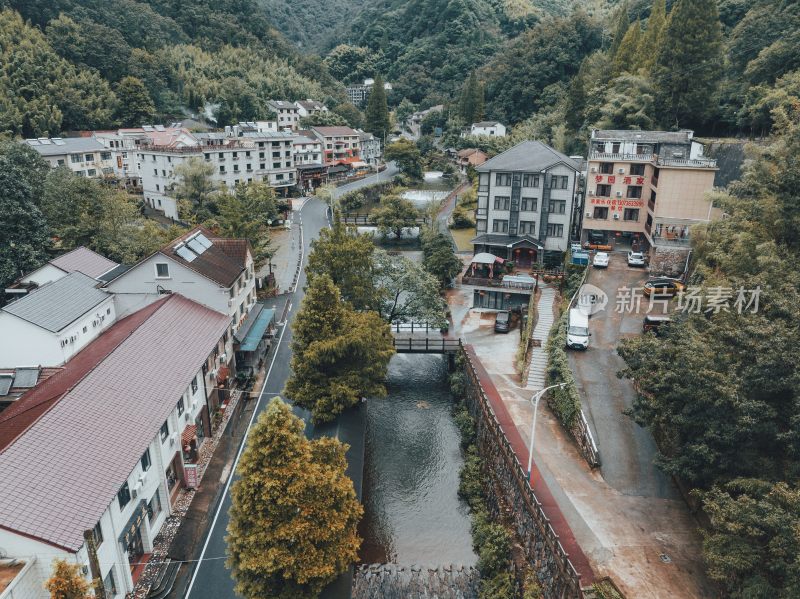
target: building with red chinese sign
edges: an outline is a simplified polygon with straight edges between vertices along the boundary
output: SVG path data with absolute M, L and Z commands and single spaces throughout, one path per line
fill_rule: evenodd
M 606 244 L 616 247 L 633 247 L 643 250 L 660 247 L 689 248 L 690 225 L 710 220 L 718 215 L 705 193 L 712 189 L 717 168 L 716 161 L 703 156 L 703 145 L 693 139 L 693 132 L 688 130 L 673 132 L 606 130 L 593 130 L 590 142 L 585 202 L 582 225 L 582 241 Z
M 344 164 L 349 164 L 362 161 L 360 133 L 349 127 L 341 126 L 323 127 L 311 127 L 311 132 L 321 141 L 322 145 L 324 163 L 330 166 Z

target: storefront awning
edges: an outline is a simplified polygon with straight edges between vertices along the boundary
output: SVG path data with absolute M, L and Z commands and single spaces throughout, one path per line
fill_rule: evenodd
M 484 252 L 476 254 L 471 261 L 472 264 L 486 264 L 503 263 L 504 259 L 496 256 L 492 254 Z
M 262 338 L 272 322 L 274 318 L 275 310 L 270 308 L 264 308 L 257 316 L 243 339 L 239 344 L 238 351 L 247 352 L 255 351 L 258 347 Z

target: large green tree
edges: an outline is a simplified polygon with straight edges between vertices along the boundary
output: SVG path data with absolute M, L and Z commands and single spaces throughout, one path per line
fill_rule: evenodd
M 2 234 L 0 234 L 0 284 L 7 285 L 23 274 L 36 268 L 47 260 L 46 249 L 50 243 L 49 228 L 40 208 L 43 194 L 45 178 L 49 168 L 42 158 L 32 148 L 14 141 L 0 141 L 0 212 L 3 216 Z
M 391 144 L 387 145 L 384 155 L 384 159 L 388 161 L 396 161 L 401 172 L 412 179 L 421 179 L 423 175 L 422 168 L 422 159 L 421 154 L 417 146 L 412 141 L 402 138 Z
M 300 309 L 293 324 L 291 375 L 287 382 L 285 392 L 294 403 L 311 411 L 314 422 L 330 421 L 366 396 L 382 396 L 386 394 L 385 381 L 388 363 L 394 352 L 393 341 L 389 327 L 376 312 L 356 312 L 348 303 L 342 302 L 340 292 L 328 275 L 319 275 L 310 280 Z
M 242 238 L 248 240 L 254 252 L 254 261 L 257 267 L 261 266 L 271 255 L 269 228 L 271 221 L 276 220 L 278 215 L 274 190 L 268 184 L 261 182 L 253 182 L 246 184 L 239 184 L 233 193 L 221 193 L 215 199 L 216 215 L 208 221 L 207 225 L 218 231 L 222 236 L 230 238 Z
M 426 270 L 436 278 L 442 288 L 446 287 L 461 271 L 465 267 L 453 250 L 452 242 L 449 236 L 434 229 L 425 228 L 421 236 L 423 255 L 423 264 Z
M 480 121 L 483 117 L 484 107 L 484 93 L 482 84 L 479 81 L 474 70 L 470 75 L 469 79 L 463 85 L 459 102 L 459 112 L 461 117 L 465 123 L 472 123 Z
M 698 127 L 708 122 L 716 109 L 720 79 L 722 72 L 722 36 L 717 5 L 717 0 L 678 0 L 672 9 L 664 36 L 652 71 L 657 91 L 656 108 L 662 126 L 670 129 L 680 127 Z
M 420 217 L 420 212 L 411 201 L 406 199 L 399 195 L 393 193 L 381 198 L 380 206 L 374 209 L 371 214 L 373 220 L 383 235 L 393 234 L 396 240 L 401 240 L 404 230 L 416 227 L 417 225 L 416 219 Z
M 212 217 L 215 212 L 215 201 L 220 192 L 220 186 L 213 181 L 214 166 L 198 157 L 192 157 L 175 167 L 174 171 L 178 181 L 174 190 L 175 196 L 181 203 L 181 217 L 186 218 L 192 218 L 200 222 L 204 221 Z
M 324 587 L 357 560 L 357 551 L 361 541 L 356 530 L 363 511 L 355 493 L 352 481 L 345 475 L 347 446 L 330 437 L 309 441 L 304 435 L 304 424 L 280 398 L 274 398 L 248 435 L 248 441 L 237 469 L 239 477 L 233 485 L 227 541 L 228 565 L 232 570 L 237 592 L 247 599 L 270 597 L 278 599 L 297 599 L 317 596 Z
M 401 256 L 393 256 L 382 250 L 377 250 L 375 256 L 376 285 L 378 285 L 380 302 L 379 307 L 381 317 L 388 322 L 423 322 L 436 327 L 442 327 L 446 324 L 445 313 L 446 306 L 444 300 L 440 297 L 438 280 L 420 264 Z
M 140 79 L 130 76 L 126 76 L 117 85 L 116 92 L 119 103 L 116 116 L 122 126 L 127 127 L 137 127 L 151 122 L 155 114 L 155 106 L 145 85 Z
M 378 73 L 375 77 L 368 99 L 364 115 L 365 125 L 365 130 L 373 134 L 380 139 L 383 140 L 390 128 L 390 120 L 386 93 L 382 76 Z

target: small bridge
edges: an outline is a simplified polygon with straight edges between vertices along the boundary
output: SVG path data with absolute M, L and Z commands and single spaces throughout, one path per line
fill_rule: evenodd
M 448 338 L 441 336 L 420 336 L 414 337 L 404 336 L 400 337 L 394 336 L 393 344 L 397 353 L 443 354 L 451 354 L 460 351 L 462 346 L 460 339 Z
M 343 214 L 340 218 L 342 223 L 347 225 L 368 226 L 376 226 L 374 219 L 370 213 L 352 213 L 350 214 Z M 405 224 L 405 227 L 419 226 L 427 223 L 427 219 L 423 217 L 418 217 L 414 219 L 408 219 Z

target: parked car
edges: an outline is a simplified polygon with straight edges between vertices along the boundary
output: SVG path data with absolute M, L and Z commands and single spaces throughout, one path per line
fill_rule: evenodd
M 669 316 L 661 315 L 646 315 L 643 321 L 643 332 L 645 333 L 651 331 L 658 335 L 661 327 L 669 324 L 673 321 Z
M 629 251 L 627 255 L 627 262 L 629 266 L 641 267 L 645 266 L 645 258 L 643 253 L 639 252 Z
M 593 266 L 596 268 L 604 268 L 608 267 L 609 261 L 609 254 L 605 252 L 597 252 L 593 259 Z
M 590 336 L 588 315 L 580 309 L 572 308 L 569 313 L 566 344 L 568 348 L 579 349 L 587 349 L 589 344 L 589 338 Z
M 494 327 L 495 332 L 502 333 L 508 333 L 510 328 L 511 314 L 509 311 L 501 311 L 497 313 L 495 324 Z
M 678 280 L 664 277 L 665 278 L 656 278 L 648 280 L 644 285 L 643 292 L 645 296 L 665 296 L 670 297 L 685 289 L 685 284 Z

